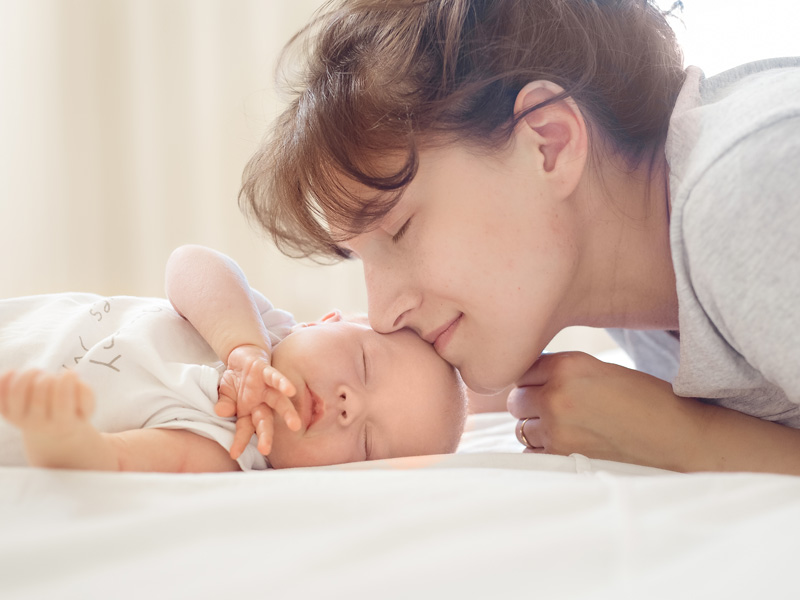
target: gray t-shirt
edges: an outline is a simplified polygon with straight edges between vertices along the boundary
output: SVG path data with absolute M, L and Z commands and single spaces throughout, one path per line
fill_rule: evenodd
M 664 331 L 608 331 L 632 356 L 638 368 L 672 382 L 677 395 L 700 398 L 765 419 L 800 428 L 800 57 L 751 63 L 707 79 L 698 68 L 690 67 L 671 119 L 665 153 L 670 167 L 671 214 L 670 235 L 679 304 L 680 341 Z

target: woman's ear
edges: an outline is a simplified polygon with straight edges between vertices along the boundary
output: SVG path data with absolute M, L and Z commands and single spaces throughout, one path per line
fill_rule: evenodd
M 538 155 L 537 160 L 546 174 L 553 175 L 566 184 L 577 185 L 577 181 L 583 173 L 588 149 L 588 138 L 585 120 L 579 107 L 572 98 L 566 97 L 525 114 L 518 126 L 518 132 L 524 136 L 532 136 L 532 141 Z M 553 99 L 564 92 L 562 87 L 545 79 L 527 83 L 519 93 L 515 101 L 514 114 L 518 115 L 531 108 Z

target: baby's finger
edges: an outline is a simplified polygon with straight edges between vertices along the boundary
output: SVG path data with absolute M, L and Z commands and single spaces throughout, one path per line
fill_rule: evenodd
M 302 425 L 302 420 L 296 408 L 290 399 L 276 392 L 267 395 L 267 403 L 274 411 L 286 424 L 289 429 L 293 431 L 297 431 L 301 429 Z
M 76 400 L 76 413 L 79 418 L 86 420 L 88 420 L 94 412 L 95 402 L 94 392 L 87 382 L 78 377 L 75 378 Z
M 7 416 L 7 410 L 8 412 L 7 404 L 9 389 L 11 381 L 17 374 L 12 369 L 0 374 L 0 414 Z
M 227 418 L 235 416 L 237 413 L 237 407 L 235 399 L 226 396 L 220 395 L 216 404 L 215 405 L 214 410 L 217 415 L 221 417 Z
M 257 448 L 262 455 L 267 455 L 271 452 L 271 448 L 274 428 L 274 419 L 272 410 L 265 405 L 262 404 L 255 408 L 252 414 L 252 420 L 255 427 L 258 443 Z
M 66 421 L 76 416 L 78 409 L 78 397 L 76 385 L 77 379 L 76 375 L 71 371 L 66 371 L 55 378 L 52 390 L 53 399 L 52 408 L 52 416 L 55 420 Z
M 51 407 L 52 399 L 52 389 L 53 379 L 50 374 L 42 373 L 31 383 L 28 410 L 28 418 L 40 423 L 51 419 L 52 415 Z
M 42 420 L 51 421 L 54 419 L 54 411 L 59 399 L 55 393 L 55 389 L 56 376 L 51 374 L 43 374 L 37 381 L 34 389 L 35 403 L 40 406 L 40 411 L 39 415 Z
M 264 369 L 263 375 L 265 383 L 280 393 L 266 393 L 266 402 L 284 421 L 289 429 L 295 431 L 299 430 L 302 425 L 302 421 L 294 405 L 289 398 L 296 395 L 297 391 L 294 385 L 291 381 L 278 371 L 271 367 Z
M 214 409 L 218 416 L 227 418 L 237 415 L 237 391 L 234 377 L 230 371 L 225 371 L 220 379 L 218 390 L 218 399 Z
M 255 430 L 250 416 L 245 417 L 239 417 L 236 422 L 236 429 L 230 451 L 230 456 L 235 460 L 239 458 L 249 443 Z
M 32 391 L 32 387 L 35 383 L 36 379 L 43 373 L 35 369 L 31 369 L 23 372 L 10 380 L 8 391 L 8 404 L 7 402 L 8 413 L 7 417 L 11 422 L 19 424 L 20 422 L 28 417 L 29 406 L 29 402 Z
M 266 367 L 263 372 L 264 380 L 269 386 L 278 390 L 285 395 L 291 397 L 297 393 L 295 386 L 290 380 L 272 367 Z

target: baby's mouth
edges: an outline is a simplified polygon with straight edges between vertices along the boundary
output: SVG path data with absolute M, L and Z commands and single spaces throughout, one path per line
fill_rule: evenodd
M 309 417 L 307 421 L 306 431 L 308 431 L 315 423 L 321 419 L 325 411 L 324 402 L 307 386 L 309 401 L 308 412 L 309 410 Z

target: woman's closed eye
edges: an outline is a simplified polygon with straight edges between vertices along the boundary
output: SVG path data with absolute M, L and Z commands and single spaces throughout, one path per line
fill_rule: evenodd
M 359 258 L 354 254 L 352 250 L 339 245 L 333 245 L 332 248 L 333 253 L 346 260 L 355 260 Z
M 401 227 L 392 237 L 392 242 L 397 243 L 401 240 L 408 230 L 411 220 L 409 217 Z

